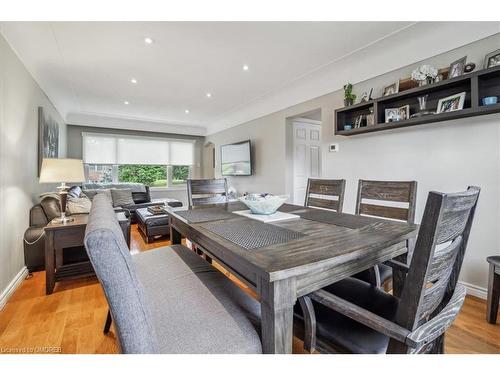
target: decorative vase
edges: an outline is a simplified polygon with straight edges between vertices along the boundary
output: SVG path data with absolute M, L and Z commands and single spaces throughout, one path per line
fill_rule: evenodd
M 426 107 L 428 95 L 424 95 L 420 97 L 418 97 L 419 107 L 420 112 L 424 112 L 426 111 Z
M 429 76 L 427 77 L 426 78 L 426 79 L 418 81 L 418 83 L 419 87 L 434 83 L 434 78 L 433 78 Z
M 411 118 L 420 117 L 433 114 L 435 113 L 431 111 L 427 111 L 427 107 L 426 109 L 427 103 L 428 95 L 424 95 L 417 98 L 419 103 L 419 112 L 414 114 L 409 117 Z
M 344 106 L 347 106 L 345 107 L 352 105 L 353 105 L 353 99 L 349 98 L 351 99 L 346 99 L 348 98 L 344 99 Z

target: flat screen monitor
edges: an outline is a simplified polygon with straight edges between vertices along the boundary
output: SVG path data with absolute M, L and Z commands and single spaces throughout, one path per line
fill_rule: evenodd
M 249 176 L 252 174 L 251 151 L 251 145 L 250 140 L 221 146 L 221 167 L 223 176 Z

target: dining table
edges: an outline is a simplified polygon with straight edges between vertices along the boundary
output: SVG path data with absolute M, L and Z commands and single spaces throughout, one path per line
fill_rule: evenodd
M 190 208 L 182 207 L 169 209 L 170 238 L 173 244 L 180 244 L 184 236 L 224 268 L 255 291 L 261 306 L 261 334 L 263 353 L 287 354 L 292 352 L 294 308 L 297 299 L 347 277 L 392 259 L 406 263 L 408 256 L 408 243 L 415 238 L 419 226 L 396 221 L 311 208 L 285 203 L 277 211 L 294 216 L 287 220 L 265 223 L 239 214 L 248 208 L 240 202 Z M 394 289 L 399 290 L 404 279 L 395 268 L 394 273 Z

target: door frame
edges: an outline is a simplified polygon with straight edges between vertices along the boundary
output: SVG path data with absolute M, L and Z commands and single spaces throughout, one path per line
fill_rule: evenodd
M 290 117 L 286 119 L 286 194 L 289 195 L 289 202 L 293 202 L 294 194 L 295 194 L 294 187 L 294 145 L 293 122 L 300 122 L 307 123 L 320 126 L 320 150 L 319 171 L 319 175 L 321 178 L 323 170 L 322 166 L 323 160 L 323 132 L 322 121 L 314 120 L 298 116 L 299 117 Z

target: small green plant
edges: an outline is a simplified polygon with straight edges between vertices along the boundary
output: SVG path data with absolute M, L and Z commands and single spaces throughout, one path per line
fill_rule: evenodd
M 352 84 L 348 83 L 343 87 L 344 89 L 344 100 L 347 106 L 353 104 L 356 99 L 356 95 L 352 93 Z

